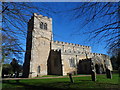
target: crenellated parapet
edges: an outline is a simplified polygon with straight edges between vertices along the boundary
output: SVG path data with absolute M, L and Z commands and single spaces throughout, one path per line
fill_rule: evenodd
M 61 50 L 61 53 L 64 54 L 69 54 L 74 55 L 72 54 L 79 55 L 88 55 L 89 57 L 96 56 L 104 56 L 105 58 L 105 55 L 98 53 L 93 53 L 90 51 L 91 47 L 87 46 L 85 46 L 77 44 L 70 43 L 57 41 L 52 41 L 52 45 L 53 45 L 52 49 L 55 50 Z M 107 57 L 107 56 L 106 55 L 106 57 Z
M 52 41 L 53 44 L 66 45 L 67 47 L 67 45 L 69 46 L 73 46 L 85 48 L 90 48 L 90 46 L 86 46 L 78 44 L 76 44 L 65 42 L 56 41 Z
M 54 52 L 61 52 L 61 50 L 59 49 L 53 49 Z
M 103 55 L 98 53 L 94 53 L 92 54 L 96 56 L 97 55 Z
M 32 14 L 39 19 L 39 18 L 43 18 L 51 21 L 53 19 L 46 16 L 40 15 L 39 15 L 36 13 Z
M 103 56 L 103 54 L 99 53 L 88 53 L 88 55 L 93 56 Z

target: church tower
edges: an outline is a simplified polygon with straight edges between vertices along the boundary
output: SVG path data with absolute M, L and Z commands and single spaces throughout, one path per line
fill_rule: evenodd
M 35 12 L 29 21 L 28 24 L 27 40 L 26 45 L 25 61 L 23 67 L 24 67 L 23 72 L 23 77 L 35 77 L 41 75 L 47 75 L 48 71 L 47 70 L 47 63 L 48 57 L 49 59 L 51 45 L 50 45 L 52 38 L 52 19 L 47 17 L 41 16 L 43 15 L 37 15 Z

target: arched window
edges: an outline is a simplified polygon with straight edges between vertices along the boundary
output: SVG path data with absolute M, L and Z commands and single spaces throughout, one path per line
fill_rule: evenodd
M 70 67 L 75 67 L 75 60 L 76 59 L 73 58 L 69 59 Z
M 40 66 L 38 66 L 38 73 L 40 73 Z
M 44 29 L 47 30 L 47 23 L 44 24 Z
M 40 28 L 43 29 L 43 22 L 40 22 Z

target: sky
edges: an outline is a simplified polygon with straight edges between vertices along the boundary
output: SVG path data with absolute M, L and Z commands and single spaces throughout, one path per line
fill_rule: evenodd
M 89 41 L 88 42 L 89 36 L 88 34 L 84 34 L 84 31 L 89 31 L 90 29 L 94 29 L 95 26 L 96 28 L 96 23 L 92 23 L 92 27 L 91 25 L 89 25 L 85 27 L 81 30 L 81 27 L 84 19 L 81 19 L 85 17 L 83 17 L 81 18 L 76 20 L 74 19 L 74 15 L 70 12 L 65 10 L 70 10 L 76 7 L 81 3 L 78 2 L 76 3 L 49 3 L 50 7 L 51 5 L 52 7 L 51 6 L 52 10 L 56 11 L 60 12 L 58 11 L 63 11 L 63 12 L 55 14 L 52 15 L 53 23 L 53 35 L 54 33 L 53 39 L 56 40 L 66 42 L 78 44 L 82 45 L 91 46 L 92 48 L 92 52 L 97 53 L 107 54 L 107 49 L 105 48 L 106 44 L 106 42 L 103 42 L 97 43 L 93 40 Z M 87 14 L 86 16 L 88 16 Z M 98 25 L 97 27 L 99 27 Z M 77 35 L 78 34 L 80 35 Z
M 98 39 L 96 39 L 96 38 L 89 41 L 88 38 L 89 40 L 89 35 L 92 35 L 89 33 L 90 34 L 85 34 L 83 33 L 99 27 L 99 25 L 103 23 L 103 21 L 94 21 L 85 27 L 82 26 L 84 21 L 85 16 L 86 17 L 89 17 L 89 14 L 87 14 L 83 17 L 82 17 L 79 19 L 74 19 L 74 12 L 70 12 L 68 11 L 76 7 L 80 4 L 82 3 L 78 2 L 74 2 L 76 3 L 71 2 L 65 3 L 57 3 L 59 2 L 55 3 L 51 2 L 52 3 L 42 3 L 44 7 L 45 6 L 53 11 L 57 12 L 52 14 L 50 10 L 49 13 L 51 15 L 46 14 L 43 12 L 34 12 L 40 14 L 41 14 L 45 16 L 51 17 L 53 21 L 52 20 L 53 26 L 52 24 L 53 28 L 52 26 L 53 34 L 53 40 L 61 41 L 65 42 L 78 44 L 82 45 L 89 46 L 91 47 L 91 51 L 94 53 L 98 53 L 107 54 L 108 56 L 107 50 L 109 49 L 105 48 L 107 44 L 107 43 L 103 41 L 99 41 Z M 37 3 L 33 3 L 37 6 L 38 6 L 41 4 Z M 98 44 L 98 40 L 99 42 Z
M 107 48 L 104 47 L 108 44 L 106 42 L 100 41 L 98 40 L 98 38 L 94 39 L 93 39 L 89 41 L 89 37 L 91 34 L 92 33 L 86 34 L 85 33 L 85 32 L 89 32 L 89 31 L 94 29 L 98 27 L 109 18 L 99 21 L 92 21 L 92 23 L 88 24 L 89 25 L 83 27 L 85 20 L 86 17 L 89 17 L 89 13 L 87 13 L 81 17 L 77 19 L 74 18 L 76 14 L 78 14 L 82 15 L 82 13 L 77 12 L 75 13 L 72 9 L 77 7 L 81 4 L 83 3 L 77 2 L 51 2 L 47 3 L 41 2 L 43 3 L 38 2 L 36 3 L 32 3 L 36 6 L 42 8 L 44 8 L 50 10 L 46 12 L 49 14 L 47 14 L 44 12 L 39 12 L 35 11 L 34 13 L 42 14 L 43 16 L 47 16 L 52 18 L 53 22 L 52 20 L 53 25 L 52 23 L 53 36 L 53 40 L 61 41 L 71 43 L 83 45 L 92 47 L 91 48 L 93 53 L 98 53 L 107 54 Z M 21 41 L 24 45 L 23 46 L 24 50 L 26 49 L 25 42 L 26 44 L 26 40 L 21 39 Z M 29 19 L 28 20 L 30 19 L 32 15 L 25 18 Z M 24 59 L 24 52 L 23 54 L 23 61 Z M 26 32 L 27 30 L 27 24 L 26 26 Z M 98 9 L 100 8 L 98 7 L 97 7 Z M 98 41 L 100 42 L 98 43 L 97 43 Z

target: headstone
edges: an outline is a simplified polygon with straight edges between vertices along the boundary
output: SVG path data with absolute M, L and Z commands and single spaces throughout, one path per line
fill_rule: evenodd
M 109 65 L 110 66 L 108 59 L 106 62 L 108 63 L 105 63 L 106 73 L 107 78 L 112 79 L 111 67 L 110 69 Z
M 91 74 L 92 81 L 96 81 L 96 72 L 92 71 Z
M 108 69 L 106 69 L 106 74 L 107 78 L 108 78 L 112 79 L 112 74 L 110 70 Z
M 72 73 L 69 73 L 70 82 L 73 83 L 74 83 L 74 81 L 72 77 Z
M 96 81 L 96 72 L 94 62 L 92 62 L 91 65 L 91 75 L 92 81 Z

